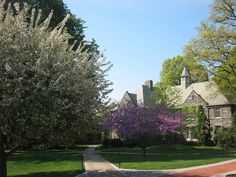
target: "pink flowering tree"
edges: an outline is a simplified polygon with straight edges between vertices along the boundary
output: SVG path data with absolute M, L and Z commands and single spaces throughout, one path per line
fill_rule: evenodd
M 146 153 L 146 148 L 152 136 L 159 135 L 164 135 L 170 133 L 175 133 L 179 134 L 182 123 L 182 118 L 180 114 L 172 113 L 164 106 L 160 105 L 157 105 L 151 108 L 145 107 L 123 106 L 111 111 L 111 115 L 104 125 L 105 130 L 115 133 L 120 139 L 125 140 L 129 140 L 134 139 L 138 140 L 138 145 L 142 148 L 144 157 Z

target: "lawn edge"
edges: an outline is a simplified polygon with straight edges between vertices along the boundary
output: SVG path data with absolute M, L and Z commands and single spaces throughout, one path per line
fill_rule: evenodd
M 179 172 L 189 170 L 198 169 L 206 167 L 211 167 L 217 165 L 221 165 L 233 162 L 236 162 L 236 159 L 231 159 L 233 160 L 229 160 L 215 163 L 203 165 L 196 166 L 184 168 L 174 169 L 157 170 L 143 170 L 133 169 L 129 169 L 119 168 L 120 170 L 125 171 L 138 171 L 142 172 L 142 171 L 146 172 L 144 171 L 155 172 Z M 114 165 L 113 162 L 112 164 Z

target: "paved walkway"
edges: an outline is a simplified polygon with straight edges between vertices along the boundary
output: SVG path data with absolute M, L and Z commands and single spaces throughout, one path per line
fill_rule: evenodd
M 96 146 L 91 146 L 85 150 L 84 153 L 84 164 L 86 171 L 86 173 L 76 176 L 79 177 L 157 177 L 164 174 L 163 172 L 155 171 L 141 171 L 135 170 L 137 171 L 130 170 L 132 171 L 121 170 L 108 161 L 103 158 L 99 153 L 95 151 Z
M 83 174 L 78 176 L 79 177 L 224 177 L 229 174 L 236 174 L 236 160 L 233 160 L 216 164 L 188 168 L 184 169 L 169 171 L 159 171 L 155 170 L 153 171 L 131 170 L 121 170 L 103 158 L 99 153 L 95 151 L 96 146 L 91 146 L 85 150 L 84 153 L 84 163 L 86 171 L 87 172 Z
M 127 176 L 112 164 L 106 160 L 100 155 L 96 152 L 95 151 L 96 146 L 91 146 L 85 150 L 84 153 L 84 164 L 87 174 L 88 177 L 125 177 Z
M 224 177 L 230 174 L 234 174 L 235 175 L 231 177 L 236 177 L 236 160 L 233 160 L 225 162 L 215 164 L 202 166 L 189 168 L 186 169 L 176 170 L 176 172 L 170 175 L 164 175 L 161 177 Z

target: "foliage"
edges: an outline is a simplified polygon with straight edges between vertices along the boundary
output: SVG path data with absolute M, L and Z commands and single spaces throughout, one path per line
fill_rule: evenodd
M 155 105 L 155 103 L 167 105 L 170 108 L 174 110 L 177 106 L 178 107 L 181 102 L 181 89 L 177 88 L 178 87 L 173 87 L 169 85 L 166 85 L 162 82 L 158 82 L 155 87 L 154 90 L 151 100 Z
M 208 74 L 206 70 L 194 60 L 191 58 L 186 58 L 182 56 L 178 56 L 168 59 L 165 60 L 162 66 L 161 77 L 161 81 L 165 83 L 167 85 L 173 86 L 180 85 L 180 80 L 182 72 L 185 66 L 186 67 L 187 67 L 191 77 L 193 83 L 198 82 L 204 81 L 208 79 Z
M 209 145 L 213 144 L 211 142 L 211 129 L 209 120 L 205 114 L 205 112 L 203 106 L 198 106 L 196 111 L 197 125 L 197 132 L 198 138 L 197 138 L 202 145 Z
M 10 4 L 6 10 L 4 10 L 4 4 L 0 0 L 0 97 L 0 150 L 1 158 L 3 157 L 5 149 L 15 149 L 15 147 L 22 147 L 29 144 L 41 144 L 45 147 L 53 145 L 64 145 L 69 147 L 76 143 L 77 138 L 87 132 L 91 132 L 98 124 L 100 118 L 101 112 L 105 110 L 107 102 L 107 95 L 111 90 L 108 88 L 111 83 L 105 78 L 107 72 L 111 66 L 102 55 L 102 53 L 86 50 L 86 45 L 81 42 L 78 48 L 72 50 L 75 46 L 69 45 L 69 41 L 72 37 L 65 31 L 65 25 L 69 15 L 56 27 L 50 31 L 49 26 L 53 13 L 42 23 L 40 23 L 41 11 L 32 10 L 31 18 L 29 23 L 28 14 L 29 9 L 26 5 L 21 11 L 19 4 L 15 4 L 13 10 Z
M 65 26 L 67 30 L 68 33 L 72 36 L 73 36 L 73 40 L 69 40 L 72 44 L 74 40 L 78 40 L 76 41 L 81 42 L 84 40 L 84 31 L 85 27 L 83 26 L 85 22 L 85 21 L 80 18 L 75 18 L 77 17 L 70 12 L 70 11 L 63 2 L 63 0 L 49 0 L 51 1 L 45 0 L 5 0 L 8 2 L 6 3 L 11 3 L 13 4 L 19 1 L 23 9 L 23 4 L 26 3 L 30 5 L 32 10 L 33 8 L 37 9 L 41 9 L 42 11 L 41 22 L 45 20 L 51 12 L 53 10 L 54 15 L 52 17 L 49 27 L 51 28 L 55 28 L 66 16 L 68 14 L 70 15 Z
M 185 55 L 188 57 L 193 58 L 200 63 L 205 67 L 221 89 L 226 96 L 230 99 L 232 103 L 236 103 L 235 97 L 236 91 L 236 62 L 235 58 L 236 50 L 236 32 L 235 28 L 236 24 L 236 0 L 215 0 L 212 6 L 212 11 L 209 19 L 203 22 L 202 23 L 198 30 L 198 36 L 190 41 L 190 42 L 185 48 Z
M 116 138 L 118 139 L 111 139 L 105 138 L 103 142 L 102 143 L 102 144 L 104 148 L 113 147 L 121 147 L 123 143 L 120 139 Z
M 191 58 L 186 58 L 182 56 L 178 56 L 165 60 L 162 66 L 160 82 L 159 81 L 156 85 L 156 90 L 154 96 L 155 99 L 158 103 L 165 104 L 172 106 L 176 105 L 176 103 L 179 103 L 180 96 L 181 94 L 181 90 L 177 90 L 177 88 L 173 90 L 173 86 L 181 85 L 180 84 L 181 74 L 185 66 L 186 67 L 187 67 L 190 73 L 191 77 L 191 82 L 195 82 L 206 81 L 208 78 L 208 74 L 206 70 L 194 60 Z
M 219 144 L 222 148 L 226 148 L 232 145 L 232 140 L 233 142 L 232 136 L 233 135 L 231 135 L 229 130 L 221 129 L 221 130 L 217 132 L 215 139 L 217 140 L 218 146 Z
M 219 145 L 223 148 L 229 147 L 231 146 L 232 148 L 232 146 L 236 147 L 236 113 L 234 113 L 232 117 L 232 121 L 231 126 L 229 129 L 225 129 L 223 128 L 218 132 L 217 133 L 215 137 L 215 139 Z
M 235 111 L 232 117 L 232 123 L 230 128 L 230 132 L 232 136 L 234 145 L 236 148 L 236 113 Z
M 155 135 L 173 133 L 180 133 L 181 121 L 181 116 L 178 114 L 170 113 L 165 106 L 158 105 L 150 108 L 145 107 L 141 107 L 125 106 L 119 107 L 111 112 L 111 117 L 107 121 L 104 126 L 105 130 L 115 133 L 117 136 L 123 140 L 137 139 L 138 144 L 143 150 L 143 155 L 145 155 L 145 151 L 151 137 Z

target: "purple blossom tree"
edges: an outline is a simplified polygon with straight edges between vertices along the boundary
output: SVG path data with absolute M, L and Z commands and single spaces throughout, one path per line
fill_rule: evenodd
M 134 139 L 138 140 L 138 145 L 142 148 L 144 157 L 146 154 L 146 148 L 152 136 L 157 135 L 164 135 L 170 133 L 175 133 L 180 134 L 180 128 L 182 124 L 182 116 L 179 114 L 171 113 L 166 106 L 161 105 L 157 105 L 150 108 L 146 107 L 142 107 L 126 106 L 119 107 L 111 112 L 109 119 L 105 122 L 104 126 L 104 130 L 115 133 L 120 139 L 125 140 L 129 140 Z

